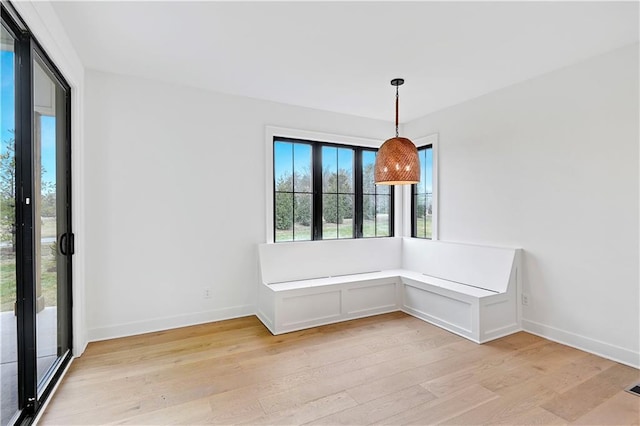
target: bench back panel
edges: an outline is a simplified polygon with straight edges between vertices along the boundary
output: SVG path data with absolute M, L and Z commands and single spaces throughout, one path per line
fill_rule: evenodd
M 432 276 L 501 293 L 507 292 L 516 253 L 516 249 L 474 245 L 427 240 L 412 238 L 404 238 L 402 246 L 402 268 Z
M 270 284 L 274 283 L 359 273 L 372 272 L 393 269 L 400 269 L 401 262 L 402 238 L 371 238 L 369 239 L 337 240 L 263 244 L 259 244 L 259 255 L 262 278 L 263 282 Z

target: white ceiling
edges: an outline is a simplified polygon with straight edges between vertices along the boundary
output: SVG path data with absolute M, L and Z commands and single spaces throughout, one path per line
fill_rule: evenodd
M 274 2 L 110 2 L 75 1 L 53 3 L 54 8 L 86 68 L 155 79 L 210 90 L 384 120 L 393 121 L 394 89 L 389 83 L 392 78 L 401 77 L 407 81 L 400 89 L 400 120 L 404 122 L 535 76 L 638 41 L 638 2 Z

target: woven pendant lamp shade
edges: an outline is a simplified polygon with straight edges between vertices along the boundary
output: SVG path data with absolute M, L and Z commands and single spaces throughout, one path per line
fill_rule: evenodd
M 374 180 L 376 185 L 392 185 L 415 184 L 420 182 L 420 166 L 417 148 L 412 141 L 406 138 L 398 136 L 399 108 L 399 101 L 398 86 L 404 84 L 404 79 L 398 78 L 391 80 L 391 85 L 396 87 L 395 118 L 395 122 L 396 136 L 385 141 L 379 149 L 376 157 L 374 171 Z
M 376 159 L 374 174 L 375 184 L 395 185 L 402 184 L 414 184 L 419 182 L 420 178 L 420 167 L 417 149 L 411 140 L 401 137 L 394 137 L 386 141 L 379 149 Z

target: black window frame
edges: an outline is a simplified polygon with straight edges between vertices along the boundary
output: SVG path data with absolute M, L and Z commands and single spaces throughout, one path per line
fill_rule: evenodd
M 421 193 L 417 193 L 418 184 L 412 184 L 411 187 L 410 198 L 411 196 L 411 238 L 418 238 L 422 239 L 433 240 L 433 227 L 431 233 L 431 237 L 421 236 L 417 236 L 416 203 L 416 195 L 424 194 L 428 194 L 427 192 Z M 432 171 L 433 169 L 433 159 L 434 147 L 432 143 L 430 143 L 422 146 L 417 147 L 418 153 L 423 150 L 431 149 L 432 157 Z M 432 188 L 431 196 L 432 204 L 435 192 L 435 188 Z M 432 184 L 435 182 L 432 178 Z M 432 215 L 433 218 L 433 212 Z M 432 222 L 433 225 L 433 219 Z
M 395 236 L 394 224 L 395 220 L 395 187 L 389 186 L 389 236 L 363 236 L 364 215 L 363 210 L 363 168 L 362 153 L 366 151 L 371 152 L 378 152 L 377 148 L 333 142 L 321 141 L 275 135 L 272 139 L 272 148 L 273 156 L 271 160 L 272 170 L 272 193 L 273 207 L 272 211 L 273 243 L 309 241 L 323 241 L 380 238 L 390 238 Z M 295 224 L 294 227 L 294 240 L 278 241 L 276 237 L 277 230 L 276 225 L 276 193 L 281 191 L 276 191 L 275 148 L 276 142 L 307 144 L 311 146 L 312 154 L 311 168 L 312 182 L 312 231 L 310 240 L 295 240 Z M 323 213 L 322 209 L 323 189 L 322 151 L 324 147 L 352 149 L 354 153 L 353 168 L 354 195 L 353 230 L 353 238 L 337 238 L 323 239 Z M 295 189 L 291 192 L 296 193 Z

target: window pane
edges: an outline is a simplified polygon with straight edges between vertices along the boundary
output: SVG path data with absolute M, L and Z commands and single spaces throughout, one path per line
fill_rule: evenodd
M 337 170 L 338 174 L 338 192 L 343 193 L 353 193 L 354 184 L 353 183 L 353 149 L 340 148 L 338 151 L 338 166 Z
M 416 206 L 415 210 L 416 214 L 417 225 L 416 230 L 416 236 L 422 238 L 426 238 L 426 194 L 418 194 L 415 198 Z
M 339 197 L 339 207 L 340 205 L 339 213 L 342 217 L 344 221 L 350 221 L 352 225 L 355 213 L 354 204 L 354 195 L 341 194 Z
M 293 225 L 294 201 L 292 193 L 284 193 L 276 192 L 275 197 L 275 241 L 293 241 Z
M 390 194 L 391 192 L 391 185 L 377 185 L 376 188 L 376 194 Z
M 375 185 L 374 178 L 374 169 L 377 152 L 373 151 L 365 151 L 363 154 L 363 186 L 365 189 L 364 193 L 374 194 L 377 196 L 363 197 L 363 237 L 384 236 L 390 236 L 391 225 L 390 211 L 391 187 L 387 185 Z M 371 223 L 367 222 L 370 219 Z
M 308 240 L 312 239 L 312 146 L 308 143 L 296 143 L 280 141 L 275 141 L 274 148 L 275 209 L 276 217 L 275 216 L 276 241 Z
M 329 147 L 322 147 L 323 194 L 342 193 L 353 193 L 354 189 L 353 180 L 353 149 Z
M 292 191 L 293 189 L 292 179 L 291 179 L 293 172 L 293 143 L 277 141 L 274 144 L 274 179 L 276 183 L 276 190 L 281 190 Z
M 364 195 L 363 198 L 363 237 L 375 237 L 376 235 L 376 195 Z
M 339 225 L 339 238 L 354 238 L 353 225 L 353 220 L 354 214 L 353 207 L 354 195 L 344 195 L 340 194 L 338 198 L 338 202 L 339 210 L 338 208 L 339 220 L 342 215 L 342 221 Z
M 322 147 L 322 159 L 323 193 L 336 193 L 338 184 L 337 179 L 338 162 L 337 157 L 337 148 L 331 147 Z
M 307 240 L 312 240 L 312 194 L 295 194 L 295 229 L 294 238 L 296 241 Z
M 322 239 L 325 240 L 337 239 L 338 237 L 338 225 L 337 225 L 333 223 L 323 223 L 323 232 Z
M 376 194 L 376 188 L 374 180 L 374 169 L 376 154 L 376 152 L 372 151 L 362 151 L 363 182 L 363 194 Z
M 434 151 L 430 148 L 425 150 L 425 157 L 424 166 L 422 166 L 423 173 L 424 179 L 423 177 L 426 193 L 432 193 L 433 189 L 432 179 L 433 177 L 433 158 L 432 156 Z
M 380 237 L 383 236 L 390 236 L 390 199 L 391 199 L 390 195 L 377 195 L 376 198 L 376 236 Z
M 417 224 L 416 237 L 421 238 L 426 238 L 426 234 L 425 230 L 426 228 L 426 224 L 424 218 L 418 218 L 417 220 Z
M 312 188 L 311 170 L 312 162 L 312 152 L 311 145 L 305 144 L 294 144 L 293 150 L 294 180 L 294 185 L 293 187 L 295 192 L 311 192 Z
M 415 185 L 415 189 L 414 193 L 417 194 L 424 194 L 426 191 L 425 183 L 421 172 L 421 180 Z M 423 169 L 425 167 L 421 165 L 421 169 Z
M 323 239 L 336 239 L 338 236 L 338 230 L 339 222 L 342 222 L 339 217 L 338 200 L 338 194 L 323 194 Z

